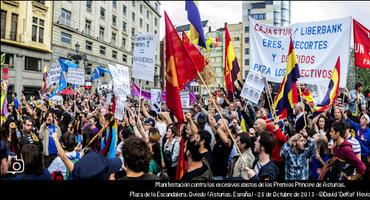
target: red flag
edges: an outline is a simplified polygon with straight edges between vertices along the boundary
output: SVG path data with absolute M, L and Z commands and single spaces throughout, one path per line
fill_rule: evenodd
M 206 65 L 207 63 L 205 59 L 198 49 L 197 49 L 195 45 L 190 42 L 190 40 L 184 31 L 182 33 L 182 42 L 184 47 L 187 51 L 193 64 L 194 64 L 198 71 L 201 72 Z
M 362 68 L 370 68 L 370 30 L 365 27 L 353 18 L 354 41 L 354 45 L 355 51 L 354 55 L 355 59 L 355 66 Z
M 180 143 L 180 149 L 178 159 L 178 164 L 176 170 L 176 174 L 175 178 L 176 180 L 180 180 L 184 174 L 187 169 L 188 168 L 187 163 L 184 157 L 185 153 L 185 138 L 182 136 Z
M 184 45 L 176 31 L 166 12 L 165 12 L 166 50 L 166 93 L 167 91 L 166 99 L 167 105 L 170 110 L 174 113 L 180 124 L 184 121 L 179 91 L 183 90 L 188 83 L 195 78 L 198 74 L 198 70 L 201 70 L 206 64 L 203 57 L 200 52 L 194 50 L 194 46 L 188 45 Z M 191 57 L 186 47 L 187 46 L 191 52 Z

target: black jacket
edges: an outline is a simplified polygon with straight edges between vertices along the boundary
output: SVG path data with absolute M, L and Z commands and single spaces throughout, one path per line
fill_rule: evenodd
M 272 160 L 269 161 L 271 162 L 269 162 L 260 169 L 258 174 L 251 178 L 251 180 L 270 180 L 276 180 L 279 173 L 279 169 L 278 168 Z M 258 161 L 257 159 L 256 159 L 253 164 L 253 169 L 254 169 Z

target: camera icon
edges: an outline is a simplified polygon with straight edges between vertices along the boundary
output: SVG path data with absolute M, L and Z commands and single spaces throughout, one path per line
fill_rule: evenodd
M 10 165 L 9 169 L 7 173 L 17 174 L 25 172 L 24 171 L 24 163 L 23 159 L 18 159 L 17 156 L 9 156 L 10 161 Z

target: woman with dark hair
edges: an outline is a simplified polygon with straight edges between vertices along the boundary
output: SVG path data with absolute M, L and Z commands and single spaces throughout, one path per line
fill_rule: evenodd
M 170 179 L 170 180 L 174 180 L 175 178 L 179 152 L 180 146 L 178 141 L 175 137 L 177 134 L 177 129 L 175 125 L 174 124 L 170 124 L 167 128 L 166 139 L 167 139 L 164 145 L 163 144 L 164 159 L 167 170 L 168 175 Z
M 37 146 L 33 144 L 28 144 L 24 145 L 21 151 L 21 155 L 24 162 L 24 172 L 20 174 L 15 177 L 16 180 L 51 180 L 51 176 L 49 171 L 44 169 L 43 166 L 42 159 L 42 155 Z
M 212 166 L 212 155 L 210 143 L 211 143 L 211 135 L 208 131 L 204 130 L 200 130 L 202 131 L 199 131 L 199 140 L 200 147 L 199 151 L 200 151 L 202 158 L 208 161 L 209 166 Z
M 10 151 L 16 153 L 14 154 L 19 155 L 20 151 L 20 147 L 18 139 L 18 136 L 17 136 L 19 133 L 18 129 L 13 117 L 11 116 L 5 121 L 4 126 L 4 130 L 1 135 L 1 140 L 5 141 L 6 144 Z

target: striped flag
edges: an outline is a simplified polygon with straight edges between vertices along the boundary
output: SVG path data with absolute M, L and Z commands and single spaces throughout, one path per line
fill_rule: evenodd
M 286 118 L 288 114 L 288 110 L 292 109 L 295 103 L 297 103 L 299 94 L 298 93 L 296 81 L 300 77 L 298 64 L 296 58 L 293 45 L 292 38 L 290 38 L 290 42 L 289 49 L 288 58 L 285 75 L 279 89 L 277 96 L 276 96 L 273 104 L 273 108 L 277 111 L 277 116 L 281 115 L 280 118 Z
M 105 134 L 101 139 L 101 153 L 107 157 L 109 158 L 113 158 L 116 157 L 116 151 L 117 143 L 118 139 L 117 130 L 118 125 L 117 120 L 114 120 L 114 123 L 111 127 L 111 123 L 108 127 Z
M 335 101 L 337 97 L 339 92 L 340 74 L 340 57 L 338 57 L 336 64 L 332 73 L 331 80 L 330 80 L 327 92 L 324 98 L 321 103 L 316 106 L 315 107 L 316 112 L 321 112 L 332 106 Z
M 225 58 L 224 75 L 226 86 L 226 88 L 228 92 L 228 99 L 232 101 L 233 100 L 234 88 L 234 83 L 237 79 L 237 76 L 240 70 L 236 56 L 231 39 L 227 24 L 225 24 Z
M 203 28 L 200 16 L 199 10 L 199 6 L 197 1 L 191 1 L 187 0 L 186 3 L 185 8 L 187 12 L 187 17 L 191 24 L 190 25 L 190 29 L 189 36 L 192 43 L 203 47 L 206 48 L 205 37 L 204 38 Z

